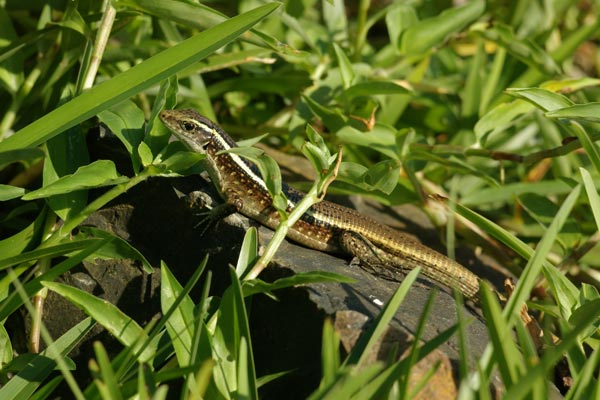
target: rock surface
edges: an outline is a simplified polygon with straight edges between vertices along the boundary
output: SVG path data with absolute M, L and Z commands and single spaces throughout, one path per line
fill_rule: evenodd
M 354 284 L 320 283 L 279 291 L 277 302 L 263 295 L 254 296 L 251 309 L 251 326 L 258 376 L 294 369 L 293 373 L 266 386 L 261 393 L 265 398 L 280 397 L 283 392 L 290 398 L 303 398 L 319 385 L 321 334 L 325 318 L 331 318 L 341 335 L 344 348 L 348 352 L 364 328 L 370 325 L 399 284 L 376 277 L 343 259 L 285 242 L 278 252 L 272 265 L 261 275 L 261 279 L 272 280 L 298 272 L 324 270 L 346 275 L 356 280 Z M 147 257 L 153 266 L 159 266 L 161 260 L 165 261 L 183 285 L 206 254 L 210 254 L 209 266 L 214 272 L 213 289 L 217 295 L 228 283 L 227 264 L 235 264 L 244 233 L 248 226 L 257 224 L 239 215 L 233 215 L 218 223 L 204 236 L 196 225 L 199 218 L 186 202 L 178 197 L 173 189 L 174 183 L 183 194 L 201 188 L 210 192 L 210 185 L 197 176 L 178 180 L 156 179 L 140 185 L 104 209 L 91 216 L 86 223 L 115 233 L 127 240 Z M 63 277 L 63 281 L 88 291 L 115 304 L 139 323 L 144 324 L 160 312 L 159 299 L 159 274 L 147 275 L 130 261 L 110 260 L 87 263 Z M 410 345 L 424 306 L 434 285 L 424 277 L 409 292 L 372 359 L 385 359 L 392 347 L 402 354 Z M 454 338 L 418 365 L 412 377 L 416 382 L 427 373 L 435 359 L 441 363 L 432 381 L 446 383 L 431 385 L 421 395 L 427 398 L 454 398 L 457 393 L 453 378 L 457 377 L 458 345 Z M 421 339 L 428 340 L 456 323 L 455 301 L 448 289 L 439 288 Z M 55 338 L 83 317 L 83 313 L 61 298 L 51 293 L 47 300 L 45 321 Z M 468 340 L 471 359 L 476 360 L 482 353 L 488 340 L 485 326 L 471 307 L 462 312 L 474 321 L 468 325 Z M 92 339 L 101 341 L 110 349 L 119 350 L 117 341 L 97 327 L 90 335 Z M 260 244 L 265 244 L 273 232 L 263 227 L 259 227 Z M 418 215 L 415 207 L 401 208 L 393 212 L 409 211 L 389 217 L 394 219 L 399 215 Z M 360 210 L 381 218 L 382 212 L 361 203 Z M 82 359 L 91 358 L 91 342 L 80 347 Z M 297 393 L 289 394 L 289 387 L 300 388 Z

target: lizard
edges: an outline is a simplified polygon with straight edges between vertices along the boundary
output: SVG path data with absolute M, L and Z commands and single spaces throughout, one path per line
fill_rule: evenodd
M 480 281 L 478 276 L 457 262 L 426 246 L 407 235 L 354 210 L 329 201 L 321 201 L 311 207 L 289 231 L 287 237 L 293 241 L 312 249 L 337 255 L 344 255 L 357 258 L 366 270 L 392 278 L 418 266 L 422 268 L 423 274 L 439 284 L 457 289 L 468 299 L 477 301 Z M 207 155 L 202 162 L 214 186 L 229 208 L 248 217 L 271 229 L 275 229 L 279 223 L 279 214 L 272 206 L 272 199 L 256 165 L 236 154 L 226 151 L 237 146 L 234 140 L 217 124 L 192 109 L 180 110 L 164 110 L 158 115 L 161 121 L 189 150 Z M 303 198 L 304 194 L 282 182 L 282 190 L 288 200 L 288 210 L 293 209 L 294 205 Z

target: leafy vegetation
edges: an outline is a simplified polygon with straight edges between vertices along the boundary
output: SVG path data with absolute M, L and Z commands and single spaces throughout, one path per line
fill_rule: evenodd
M 219 299 L 209 297 L 211 278 L 203 262 L 183 288 L 165 264 L 160 266 L 162 318 L 143 328 L 120 310 L 87 293 L 52 281 L 87 258 L 132 258 L 151 271 L 146 257 L 123 240 L 98 229 L 74 232 L 87 217 L 133 187 L 153 177 L 170 177 L 197 173 L 200 157 L 172 142 L 156 116 L 164 108 L 194 108 L 221 124 L 240 140 L 270 131 L 270 142 L 304 153 L 319 173 L 305 207 L 318 200 L 336 171 L 338 177 L 327 190 L 369 196 L 387 205 L 416 202 L 445 230 L 449 253 L 460 237 L 474 237 L 485 252 L 501 247 L 505 266 L 520 279 L 503 309 L 487 285 L 482 286 L 482 305 L 491 341 L 476 369 L 461 368 L 460 398 L 490 398 L 488 384 L 497 369 L 509 398 L 547 398 L 553 369 L 565 357 L 570 382 L 561 387 L 568 398 L 600 398 L 598 332 L 600 318 L 598 230 L 600 226 L 600 153 L 597 143 L 600 122 L 599 3 L 574 1 L 456 2 L 393 1 L 384 3 L 300 0 L 281 3 L 248 0 L 203 4 L 174 0 L 121 0 L 98 2 L 82 0 L 48 3 L 5 1 L 0 9 L 0 336 L 0 398 L 49 398 L 64 379 L 74 398 L 165 398 L 168 392 L 191 398 L 258 397 L 258 388 L 279 376 L 256 377 L 246 306 L 251 296 L 298 284 L 345 278 L 321 273 L 302 275 L 268 284 L 257 279 L 248 267 L 256 262 L 256 231 L 248 231 L 237 268 L 230 271 L 231 285 Z M 339 339 L 327 322 L 323 328 L 322 379 L 311 398 L 359 398 L 415 395 L 406 380 L 412 365 L 454 334 L 464 335 L 464 321 L 427 344 L 416 343 L 402 360 L 365 365 L 365 356 L 416 277 L 417 271 L 409 274 L 373 326 L 347 358 L 340 358 Z M 72 376 L 73 363 L 66 355 L 93 326 L 92 318 L 121 340 L 123 352 L 109 356 L 101 343 L 94 344 L 95 357 L 88 365 L 94 381 L 84 389 Z M 39 301 L 49 289 L 64 297 L 91 316 L 54 341 L 37 318 Z M 99 122 L 111 130 L 127 152 L 132 174 L 119 173 L 112 160 L 92 160 L 85 137 Z M 40 354 L 17 352 L 4 323 L 22 307 L 28 311 L 47 346 Z M 527 303 L 543 317 L 544 346 L 536 345 L 520 319 L 521 306 L 543 287 L 547 293 Z M 277 194 L 278 171 L 267 157 L 263 165 Z M 193 287 L 202 286 L 202 297 L 194 300 L 189 294 Z M 283 240 L 284 225 L 275 240 Z

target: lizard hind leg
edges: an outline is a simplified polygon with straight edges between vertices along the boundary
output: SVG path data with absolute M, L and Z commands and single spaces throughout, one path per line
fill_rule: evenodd
M 350 264 L 357 264 L 356 259 L 362 268 L 371 273 L 382 278 L 394 281 L 402 281 L 406 273 L 405 269 L 396 265 L 390 255 L 376 246 L 364 236 L 359 233 L 350 231 L 345 231 L 340 234 L 340 246 L 345 253 L 354 257 Z

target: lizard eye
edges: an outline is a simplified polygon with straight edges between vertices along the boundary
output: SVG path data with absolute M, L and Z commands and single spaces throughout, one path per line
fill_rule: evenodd
M 181 125 L 184 130 L 188 132 L 190 132 L 194 130 L 196 125 L 190 122 L 183 122 Z

